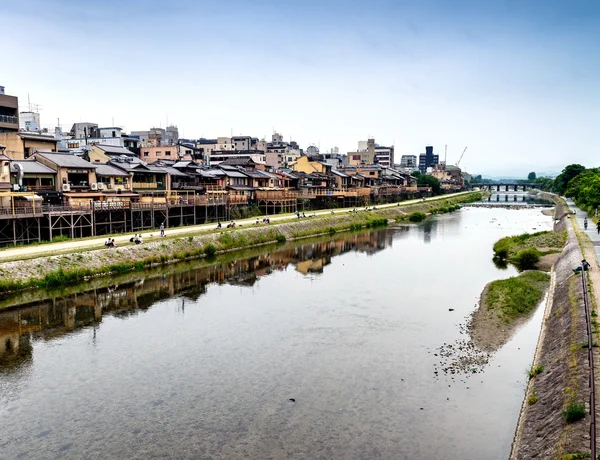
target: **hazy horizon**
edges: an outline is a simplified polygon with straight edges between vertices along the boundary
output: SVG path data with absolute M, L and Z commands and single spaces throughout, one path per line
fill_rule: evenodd
M 255 2 L 225 1 L 216 3 L 185 1 L 125 1 L 25 0 L 4 5 L 3 65 L 0 81 L 8 94 L 18 96 L 22 111 L 27 109 L 27 99 L 41 106 L 42 126 L 53 128 L 59 119 L 64 130 L 80 120 L 122 126 L 129 132 L 171 123 L 177 125 L 182 138 L 246 135 L 269 138 L 274 130 L 302 145 L 318 144 L 323 152 L 337 145 L 342 153 L 356 149 L 358 141 L 373 136 L 380 145 L 395 145 L 398 161 L 402 154 L 420 154 L 428 144 L 443 158 L 444 145 L 448 145 L 448 163 L 455 163 L 465 146 L 469 146 L 461 165 L 468 172 L 496 176 L 522 176 L 531 171 L 557 171 L 574 162 L 593 167 L 593 136 L 598 124 L 600 56 L 596 49 L 600 39 L 600 3 L 589 1 L 498 1 L 494 2 L 394 1 Z

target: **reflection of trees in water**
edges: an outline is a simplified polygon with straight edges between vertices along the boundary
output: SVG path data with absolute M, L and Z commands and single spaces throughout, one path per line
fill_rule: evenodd
M 177 273 L 142 279 L 135 282 L 81 293 L 65 298 L 58 297 L 0 314 L 0 373 L 19 366 L 32 359 L 31 339 L 50 340 L 78 329 L 97 325 L 105 314 L 124 318 L 142 313 L 158 302 L 176 296 L 195 301 L 207 292 L 208 285 L 215 283 L 251 287 L 262 277 L 292 265 L 301 273 L 322 273 L 325 266 L 329 265 L 335 256 L 353 251 L 372 255 L 392 244 L 394 234 L 398 229 L 367 232 L 347 233 L 325 239 L 311 240 L 288 245 L 261 254 L 212 265 L 199 262 L 197 267 Z

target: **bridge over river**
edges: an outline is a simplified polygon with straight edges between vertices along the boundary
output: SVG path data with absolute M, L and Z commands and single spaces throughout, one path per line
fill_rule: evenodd
M 479 186 L 481 190 L 502 191 L 524 191 L 535 188 L 536 184 L 532 183 L 514 182 L 501 182 L 497 183 L 482 184 Z

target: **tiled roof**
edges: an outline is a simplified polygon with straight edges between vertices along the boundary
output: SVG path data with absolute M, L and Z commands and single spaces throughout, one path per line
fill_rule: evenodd
M 34 155 L 37 155 L 50 161 L 60 167 L 68 167 L 84 169 L 95 169 L 96 166 L 86 161 L 82 158 L 78 156 L 70 154 L 62 154 L 52 153 L 38 152 Z

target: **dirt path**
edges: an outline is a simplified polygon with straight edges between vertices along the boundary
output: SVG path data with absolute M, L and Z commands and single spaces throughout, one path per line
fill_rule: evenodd
M 34 258 L 40 256 L 61 254 L 88 249 L 95 249 L 102 248 L 108 234 L 99 237 L 63 242 L 4 249 L 0 251 L 0 261 L 5 261 Z M 167 237 L 201 233 L 215 229 L 215 223 L 209 223 L 200 225 L 171 228 L 166 229 Z M 133 232 L 125 234 L 119 234 L 111 235 L 119 246 L 129 242 Z M 298 219 L 292 214 L 270 216 L 271 222 L 281 222 Z M 471 192 L 462 192 L 425 199 L 427 201 L 442 200 Z M 238 226 L 247 226 L 256 223 L 256 217 L 235 221 Z M 142 231 L 143 239 L 158 237 L 158 230 Z M 319 211 L 310 211 L 318 216 L 331 215 L 332 210 L 323 210 Z M 377 209 L 382 209 L 399 206 L 397 202 L 388 204 L 376 205 Z M 398 202 L 403 206 L 423 202 L 422 199 Z M 336 214 L 350 211 L 354 208 L 341 208 L 333 210 Z

